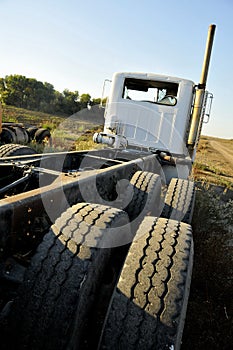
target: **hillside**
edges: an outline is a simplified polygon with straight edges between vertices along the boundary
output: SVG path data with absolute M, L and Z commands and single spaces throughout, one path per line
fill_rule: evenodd
M 80 124 L 82 123 L 87 123 L 95 125 L 103 124 L 104 118 L 104 110 L 97 105 L 94 105 L 90 110 L 86 108 L 70 116 L 64 115 L 56 115 L 35 111 L 30 110 L 6 105 L 7 106 L 3 106 L 3 117 L 2 115 L 3 122 L 16 122 L 23 123 L 26 127 L 31 126 L 41 126 L 46 123 L 51 124 L 51 128 L 55 128 L 61 123 L 68 119 L 73 120 L 78 120 Z
M 96 131 L 101 129 L 98 128 L 104 124 L 104 110 L 97 105 L 93 105 L 91 109 L 86 108 L 70 116 L 60 115 L 54 115 L 10 106 L 4 106 L 3 109 L 3 117 L 2 115 L 3 122 L 14 122 L 21 123 L 26 127 L 34 126 L 50 128 L 53 140 L 53 149 L 50 150 L 63 150 L 92 148 L 97 146 L 92 141 L 92 133 L 88 133 L 89 130 Z M 86 134 L 87 131 L 88 136 Z

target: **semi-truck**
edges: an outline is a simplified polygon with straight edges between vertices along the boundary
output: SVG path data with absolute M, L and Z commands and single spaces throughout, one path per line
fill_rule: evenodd
M 121 72 L 114 74 L 105 110 L 104 130 L 93 135 L 94 141 L 104 147 L 91 150 L 36 154 L 28 146 L 7 144 L 0 147 L 0 281 L 0 318 L 1 348 L 9 349 L 180 349 L 188 301 L 191 279 L 194 249 L 191 224 L 195 199 L 195 185 L 190 176 L 204 118 L 209 116 L 212 97 L 206 90 L 206 82 L 216 25 L 210 25 L 200 83 L 196 84 L 190 80 L 157 74 Z

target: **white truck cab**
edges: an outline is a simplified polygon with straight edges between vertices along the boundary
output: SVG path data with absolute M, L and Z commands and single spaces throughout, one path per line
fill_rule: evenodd
M 160 75 L 149 73 L 137 73 L 121 72 L 113 74 L 112 84 L 105 111 L 105 121 L 103 133 L 96 133 L 93 138 L 95 142 L 107 144 L 115 148 L 137 148 L 147 150 L 156 153 L 164 153 L 173 157 L 194 160 L 204 118 L 206 114 L 209 120 L 212 99 L 213 95 L 209 93 L 205 90 L 215 28 L 215 25 L 211 25 L 209 29 L 200 83 L 196 84 L 190 80 L 170 76 Z
M 174 77 L 145 73 L 121 73 L 114 74 L 110 93 L 105 112 L 105 118 L 104 133 L 109 136 L 116 135 L 123 137 L 127 140 L 128 147 L 135 146 L 154 149 L 162 151 L 167 151 L 172 154 L 181 155 L 187 155 L 187 129 L 190 123 L 191 111 L 193 100 L 195 84 L 191 81 Z

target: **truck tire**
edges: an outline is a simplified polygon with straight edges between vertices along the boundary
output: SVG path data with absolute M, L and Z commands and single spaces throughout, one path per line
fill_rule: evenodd
M 49 130 L 44 128 L 39 128 L 35 133 L 35 139 L 37 143 L 41 144 L 50 145 L 51 143 L 51 134 Z
M 19 125 L 11 125 L 6 126 L 3 126 L 0 138 L 2 144 L 7 144 L 11 143 L 20 144 L 25 144 L 29 142 L 29 136 L 25 128 Z
M 15 144 L 6 144 L 1 146 L 0 147 L 0 158 L 5 157 L 10 157 L 23 155 L 27 155 L 36 154 L 36 150 L 35 152 L 32 148 L 26 146 Z
M 125 209 L 131 221 L 138 219 L 143 219 L 145 215 L 154 215 L 159 216 L 161 211 L 160 210 L 161 184 L 161 180 L 159 175 L 150 172 L 142 171 L 137 171 L 132 177 L 130 181 L 129 187 L 133 190 L 133 196 L 130 202 Z
M 104 269 L 111 255 L 111 249 L 99 249 L 105 236 L 111 235 L 111 229 L 117 229 L 128 222 L 127 214 L 121 210 L 95 204 L 80 203 L 73 206 L 63 213 L 56 221 L 44 238 L 32 260 L 31 265 L 27 271 L 24 282 L 19 291 L 18 296 L 13 305 L 9 323 L 9 329 L 14 343 L 12 347 L 16 349 L 47 349 L 74 349 L 78 347 L 82 337 L 83 325 L 88 319 L 89 311 L 94 301 L 95 294 L 100 284 Z
M 16 143 L 21 144 L 27 144 L 29 141 L 29 136 L 25 128 L 24 128 L 20 126 L 16 126 L 15 125 L 14 130 L 16 137 Z
M 171 349 L 178 350 L 180 346 L 186 311 L 190 285 L 193 256 L 193 248 L 191 226 L 172 220 L 162 218 L 146 217 L 142 223 L 130 248 L 121 273 L 119 281 L 113 295 L 103 329 L 98 349 L 125 349 L 130 350 Z
M 27 132 L 29 136 L 30 141 L 33 141 L 35 137 L 35 134 L 38 129 L 37 127 L 29 127 L 27 130 Z
M 13 128 L 9 127 L 3 127 L 1 132 L 0 139 L 1 143 L 4 144 L 17 143 L 17 138 Z
M 195 183 L 191 181 L 183 179 L 173 178 L 170 183 L 166 194 L 165 199 L 164 207 L 162 213 L 162 217 L 169 218 L 191 224 L 195 200 Z

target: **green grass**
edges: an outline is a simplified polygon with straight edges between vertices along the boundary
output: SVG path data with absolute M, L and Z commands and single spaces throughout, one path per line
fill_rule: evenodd
M 53 115 L 45 113 L 34 111 L 24 109 L 11 106 L 3 106 L 3 110 L 2 121 L 5 122 L 14 122 L 23 123 L 26 127 L 30 126 L 34 126 L 43 127 L 44 125 L 48 125 L 50 130 L 51 130 L 57 127 L 60 123 L 64 121 L 64 116 Z
M 198 162 L 194 162 L 194 167 L 197 169 L 210 172 L 214 174 L 224 176 L 228 176 L 228 174 L 223 172 L 222 170 L 214 166 L 208 165 Z

